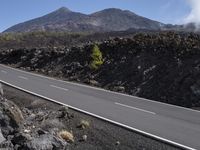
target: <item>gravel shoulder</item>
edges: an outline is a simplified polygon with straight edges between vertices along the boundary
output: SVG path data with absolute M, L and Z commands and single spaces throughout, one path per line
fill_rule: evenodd
M 75 150 L 177 150 L 178 148 L 173 147 L 166 144 L 144 136 L 139 134 L 123 128 L 101 120 L 84 114 L 68 108 L 67 112 L 63 111 L 63 106 L 44 100 L 26 93 L 4 85 L 4 94 L 7 99 L 15 103 L 19 108 L 22 112 L 24 119 L 24 125 L 22 131 L 31 136 L 31 140 L 29 140 L 29 148 L 32 143 L 32 149 L 36 144 L 32 141 L 37 141 L 41 135 L 37 133 L 39 129 L 39 133 L 43 132 L 48 135 L 56 135 L 50 132 L 57 132 L 65 130 L 73 134 L 73 141 L 67 141 L 64 149 Z M 27 143 L 23 143 L 22 140 L 18 138 L 18 144 L 14 145 L 14 148 L 19 149 L 22 144 L 27 146 Z M 5 137 L 8 139 L 9 136 Z M 48 140 L 51 142 L 53 140 Z M 42 149 L 41 147 L 37 149 Z

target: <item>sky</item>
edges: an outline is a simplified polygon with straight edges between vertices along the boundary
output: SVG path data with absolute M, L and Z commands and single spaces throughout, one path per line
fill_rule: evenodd
M 68 8 L 71 10 L 88 14 L 107 8 L 119 8 L 125 10 L 129 10 L 139 15 L 158 21 L 165 23 L 177 24 L 181 24 L 185 21 L 194 19 L 195 15 L 191 12 L 196 10 L 193 8 L 196 6 L 195 1 L 200 1 L 200 0 L 0 0 L 0 32 L 4 31 L 4 30 L 13 25 L 38 17 L 42 16 L 55 10 L 63 6 Z

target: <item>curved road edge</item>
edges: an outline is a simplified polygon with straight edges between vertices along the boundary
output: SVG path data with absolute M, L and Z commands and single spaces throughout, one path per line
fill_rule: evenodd
M 0 82 L 7 85 L 22 91 L 33 95 L 55 103 L 66 106 L 72 109 L 80 112 L 103 120 L 116 125 L 138 133 L 143 135 L 154 139 L 162 142 L 176 147 L 179 148 L 186 150 L 197 150 L 197 149 L 189 147 L 185 145 L 172 141 L 168 139 L 163 138 L 156 135 L 154 135 L 150 133 L 144 132 L 146 131 L 139 130 L 135 128 L 129 126 L 112 120 L 103 117 L 89 112 L 85 110 L 80 109 L 76 107 L 74 107 L 70 105 L 59 102 L 58 101 L 41 95 L 30 91 L 17 86 L 11 84 L 4 81 L 0 80 Z

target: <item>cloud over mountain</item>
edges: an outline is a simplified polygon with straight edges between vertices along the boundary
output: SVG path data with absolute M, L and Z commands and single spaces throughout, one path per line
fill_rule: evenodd
M 200 25 L 200 0 L 187 0 L 187 1 L 191 8 L 191 10 L 189 14 L 185 19 L 185 22 L 188 23 L 195 23 L 197 27 L 198 26 Z

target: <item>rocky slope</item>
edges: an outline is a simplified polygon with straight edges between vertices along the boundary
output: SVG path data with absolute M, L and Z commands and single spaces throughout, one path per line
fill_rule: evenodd
M 12 150 L 82 150 L 125 150 L 123 149 L 130 150 L 162 150 L 178 150 L 178 149 L 161 142 L 154 140 L 130 131 L 125 129 L 92 117 L 83 114 L 65 107 L 59 105 L 39 98 L 20 91 L 4 85 L 4 95 L 7 99 L 0 97 L 0 125 L 2 132 L 6 139 L 7 140 L 0 144 L 0 148 Z
M 33 48 L 50 47 L 54 47 L 61 48 L 66 47 L 71 48 L 72 46 L 76 46 L 85 45 L 85 43 L 92 43 L 105 40 L 110 38 L 119 37 L 126 37 L 131 36 L 137 33 L 140 33 L 151 32 L 153 31 L 145 30 L 134 30 L 130 31 L 119 31 L 115 32 L 95 33 L 88 34 L 86 33 L 77 33 L 57 32 L 38 32 L 18 33 L 9 33 L 0 35 L 0 49 L 7 49 L 28 48 Z
M 0 51 L 0 62 L 6 64 L 16 67 L 45 74 L 51 76 L 59 77 L 69 80 L 101 87 L 107 89 L 130 94 L 154 100 L 192 108 L 196 107 L 200 107 L 200 59 L 200 36 L 195 34 L 180 34 L 172 32 L 161 32 L 163 33 L 148 34 L 143 33 L 127 38 L 117 38 L 103 41 L 98 44 L 103 55 L 104 63 L 98 70 L 91 70 L 89 66 L 91 59 L 91 51 L 93 44 L 86 45 L 81 47 L 73 47 L 70 49 L 66 48 L 62 49 L 57 48 L 45 48 L 9 50 Z
M 4 31 L 5 32 L 22 32 L 45 31 L 57 31 L 80 32 L 91 32 L 114 31 L 122 31 L 126 30 L 130 28 L 138 29 L 159 30 L 164 24 L 145 18 L 137 15 L 132 12 L 113 8 L 104 10 L 88 15 L 76 12 L 71 11 L 68 9 L 64 7 L 61 8 L 53 12 L 42 17 L 38 18 L 22 23 L 16 25 Z
M 1 129 L 0 131 L 0 142 L 1 144 L 4 140 L 5 142 L 5 139 L 2 134 Z

